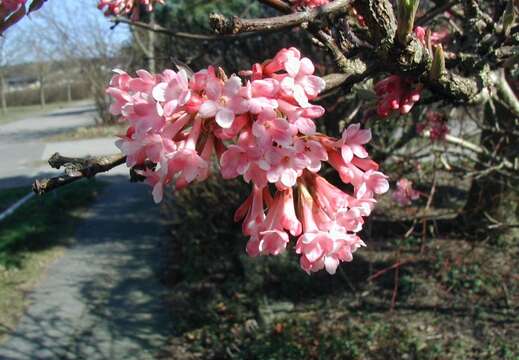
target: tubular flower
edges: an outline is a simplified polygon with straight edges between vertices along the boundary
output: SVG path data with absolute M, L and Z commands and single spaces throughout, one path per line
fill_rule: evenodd
M 164 0 L 99 0 L 98 7 L 99 9 L 104 11 L 105 16 L 113 16 L 130 15 L 133 20 L 138 20 L 140 15 L 140 10 L 142 6 L 147 12 L 151 12 L 156 4 L 164 4 Z
M 419 101 L 421 96 L 421 92 L 423 88 L 422 84 L 416 84 L 412 79 L 408 79 L 395 75 L 391 75 L 375 84 L 375 91 L 378 97 L 377 112 L 379 116 L 384 118 L 390 116 L 393 111 L 398 111 L 403 115 L 409 113 L 415 103 Z
M 418 199 L 421 193 L 412 188 L 413 182 L 402 177 L 397 183 L 397 189 L 393 192 L 392 196 L 393 200 L 401 206 L 410 206 L 411 202 Z
M 386 192 L 388 188 L 387 177 L 378 170 L 378 164 L 371 160 L 365 146 L 371 140 L 371 132 L 357 124 L 350 125 L 339 140 L 318 133 L 315 121 L 325 113 L 324 108 L 310 103 L 325 87 L 324 80 L 314 75 L 314 64 L 294 48 L 281 50 L 272 60 L 253 65 L 252 70 L 227 77 L 220 68 L 209 67 L 190 76 L 184 71 L 165 70 L 160 74 L 152 74 L 140 69 L 134 77 L 117 69 L 106 92 L 114 99 L 110 111 L 129 124 L 127 132 L 117 141 L 117 145 L 126 156 L 127 165 L 143 176 L 152 189 L 154 200 L 160 202 L 165 187 L 180 189 L 195 181 L 202 181 L 208 177 L 213 153 L 217 154 L 222 176 L 226 179 L 241 177 L 252 186 L 252 192 L 235 214 L 235 221 L 242 221 L 242 232 L 249 237 L 246 249 L 250 256 L 282 254 L 297 236 L 296 252 L 301 255 L 301 267 L 309 273 L 323 268 L 333 274 L 339 263 L 351 260 L 351 254 L 364 243 L 356 234 L 375 205 L 375 195 Z M 353 191 L 347 194 L 318 175 L 324 161 L 338 171 L 343 182 L 351 185 Z

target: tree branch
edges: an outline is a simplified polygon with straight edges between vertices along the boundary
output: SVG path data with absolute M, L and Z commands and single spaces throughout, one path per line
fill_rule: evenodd
M 297 26 L 308 22 L 312 22 L 322 17 L 337 13 L 346 13 L 347 7 L 354 0 L 337 0 L 326 5 L 308 10 L 270 18 L 250 19 L 242 19 L 238 17 L 227 18 L 220 14 L 212 14 L 210 17 L 210 24 L 214 31 L 219 34 L 233 34 L 263 31 L 267 32 L 279 30 Z M 277 5 L 273 4 L 269 4 L 277 9 Z
M 219 41 L 234 40 L 238 38 L 243 38 L 251 36 L 258 35 L 253 33 L 239 34 L 221 34 L 217 35 L 211 34 L 199 34 L 176 31 L 163 27 L 157 24 L 148 24 L 143 22 L 137 21 L 133 21 L 129 19 L 121 17 L 116 17 L 110 20 L 114 23 L 114 26 L 117 26 L 120 22 L 126 24 L 132 27 L 136 27 L 173 37 L 174 37 L 192 40 L 209 41 Z
M 281 0 L 260 0 L 258 1 L 262 3 L 283 13 L 289 14 L 289 13 L 293 12 L 291 7 L 288 4 Z
M 61 156 L 59 153 L 55 153 L 49 160 L 49 165 L 55 169 L 59 169 L 65 166 L 65 173 L 59 176 L 48 179 L 38 179 L 33 182 L 33 191 L 38 194 L 42 195 L 58 188 L 84 178 L 91 178 L 99 173 L 106 172 L 126 162 L 126 157 L 120 154 L 116 155 L 106 156 L 91 158 L 73 158 Z

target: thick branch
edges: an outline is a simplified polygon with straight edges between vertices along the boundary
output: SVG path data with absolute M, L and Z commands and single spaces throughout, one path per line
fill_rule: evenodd
M 238 17 L 227 18 L 220 14 L 214 14 L 210 16 L 210 20 L 211 26 L 216 33 L 221 34 L 233 34 L 264 31 L 269 32 L 298 26 L 304 23 L 312 22 L 322 17 L 338 13 L 347 13 L 348 5 L 354 0 L 337 0 L 326 5 L 316 8 L 281 16 L 268 18 L 252 19 L 242 19 Z
M 397 27 L 397 22 L 390 0 L 355 0 L 355 8 L 364 18 L 366 22 L 373 41 L 377 44 L 381 46 L 381 50 L 386 51 L 393 45 Z
M 58 169 L 65 166 L 65 173 L 59 176 L 48 179 L 38 179 L 33 182 L 33 191 L 40 195 L 47 193 L 55 189 L 84 178 L 91 178 L 99 173 L 106 172 L 117 166 L 124 164 L 126 160 L 126 157 L 122 155 L 115 155 L 92 158 L 71 158 L 62 156 L 58 153 L 55 153 L 49 160 L 49 165 L 54 168 Z

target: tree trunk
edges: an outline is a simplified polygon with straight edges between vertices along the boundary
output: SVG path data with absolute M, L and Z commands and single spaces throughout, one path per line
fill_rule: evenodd
M 7 107 L 6 94 L 7 86 L 3 72 L 0 72 L 0 85 L 1 87 L 0 92 L 1 110 L 2 114 L 6 114 L 7 112 Z
M 517 177 L 517 170 L 508 169 L 512 176 L 499 170 L 491 172 L 487 175 L 473 180 L 469 191 L 468 198 L 464 211 L 464 217 L 469 230 L 473 231 L 477 239 L 489 234 L 489 229 L 493 240 L 510 240 L 519 236 L 519 186 L 519 181 Z M 499 94 L 500 102 L 494 102 L 494 107 L 489 103 L 485 105 L 484 120 L 485 130 L 482 131 L 480 145 L 496 158 L 513 160 L 519 156 L 519 136 L 517 136 L 517 122 L 519 117 L 510 111 L 510 106 L 506 107 L 501 104 L 503 96 Z M 489 163 L 489 156 L 481 156 L 478 161 L 489 166 L 478 165 L 476 170 L 485 171 L 490 166 L 497 166 L 499 162 Z M 489 130 L 498 128 L 502 131 Z
M 45 91 L 44 84 L 44 78 L 41 74 L 40 77 L 39 82 L 40 82 L 39 86 L 40 104 L 41 108 L 44 108 L 46 105 Z
M 148 66 L 150 70 L 151 73 L 155 74 L 156 72 L 155 46 L 156 42 L 156 33 L 153 31 L 149 31 L 148 46 L 147 52 L 148 58 Z M 155 13 L 151 11 L 150 18 L 150 25 L 153 26 L 155 25 Z
M 69 103 L 72 102 L 72 86 L 71 82 L 67 82 L 67 100 Z

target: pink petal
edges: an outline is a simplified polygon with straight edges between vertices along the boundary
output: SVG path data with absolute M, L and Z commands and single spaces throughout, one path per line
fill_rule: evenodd
M 308 75 L 314 74 L 315 68 L 311 60 L 305 57 L 306 58 L 301 59 L 300 66 L 301 64 L 301 68 L 300 70 L 303 74 Z
M 235 117 L 235 113 L 228 109 L 222 108 L 216 113 L 216 117 L 215 117 L 217 124 L 223 128 L 227 129 L 231 127 Z
M 218 104 L 214 101 L 209 100 L 202 103 L 202 104 L 199 109 L 199 115 L 203 118 L 207 118 L 214 117 L 216 114 L 219 108 Z
M 312 98 L 316 97 L 319 93 L 325 89 L 326 85 L 325 81 L 321 78 L 316 76 L 310 75 L 308 75 L 301 79 L 299 82 L 303 87 L 307 95 Z
M 289 58 L 288 58 L 284 64 L 285 69 L 289 75 L 289 76 L 293 78 L 296 77 L 299 72 L 300 68 L 300 62 L 297 58 L 291 57 Z
M 332 275 L 335 274 L 337 268 L 339 264 L 339 260 L 334 257 L 327 256 L 326 258 L 325 256 L 324 262 L 325 268 L 328 273 Z
M 346 163 L 350 163 L 352 161 L 353 157 L 353 152 L 350 146 L 348 145 L 343 145 L 341 148 L 341 154 L 343 159 Z
M 369 154 L 368 153 L 362 145 L 360 145 L 354 144 L 350 146 L 351 150 L 355 156 L 359 157 L 360 158 L 367 158 Z
M 294 93 L 293 96 L 300 106 L 304 108 L 310 106 L 308 99 L 302 87 L 298 85 L 296 85 L 294 89 Z

